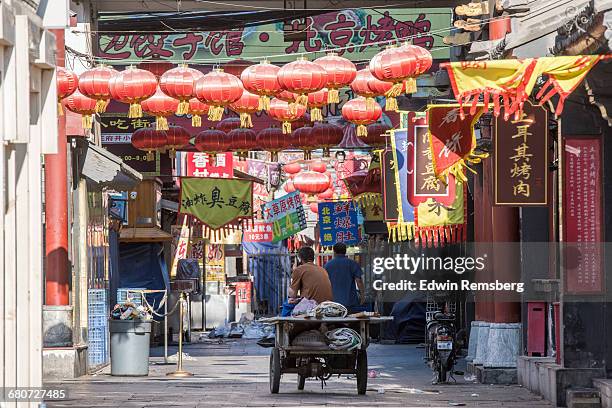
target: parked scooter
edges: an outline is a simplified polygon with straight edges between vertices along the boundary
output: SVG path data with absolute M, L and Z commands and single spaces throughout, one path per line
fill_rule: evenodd
M 453 369 L 456 359 L 456 352 L 457 348 L 456 337 L 455 314 L 445 311 L 436 311 L 427 323 L 426 329 L 427 335 L 427 356 L 428 364 L 436 374 L 435 383 L 445 383 L 449 375 L 452 377 Z

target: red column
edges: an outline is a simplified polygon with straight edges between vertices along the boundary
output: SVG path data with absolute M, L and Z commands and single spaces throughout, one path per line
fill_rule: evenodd
M 69 279 L 70 273 L 68 255 L 68 222 L 67 159 L 66 121 L 64 116 L 59 116 L 58 123 L 58 154 L 45 154 L 45 219 L 46 223 L 45 236 L 45 285 L 46 305 L 69 305 Z M 64 33 L 63 29 L 52 30 L 56 37 L 56 50 L 57 66 L 64 66 L 65 50 Z

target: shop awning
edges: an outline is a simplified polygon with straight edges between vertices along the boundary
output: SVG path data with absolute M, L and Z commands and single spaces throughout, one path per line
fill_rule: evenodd
M 123 227 L 120 232 L 120 242 L 158 242 L 169 241 L 172 239 L 172 235 L 158 228 L 144 228 L 146 227 L 127 228 Z

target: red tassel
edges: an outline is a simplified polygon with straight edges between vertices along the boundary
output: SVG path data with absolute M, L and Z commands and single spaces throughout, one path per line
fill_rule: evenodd
M 509 117 L 512 112 L 509 100 L 508 94 L 504 92 L 505 93 L 502 93 L 503 102 L 504 110 L 505 110 L 504 115 L 504 120 L 508 120 Z
M 487 88 L 484 92 L 484 108 L 485 112 L 488 111 L 490 99 L 490 93 L 488 89 Z
M 555 112 L 556 117 L 557 116 L 561 115 L 562 111 L 563 111 L 565 98 L 561 94 Z
M 538 92 L 536 95 L 536 99 L 540 99 L 544 94 L 553 84 L 553 80 L 551 77 L 542 87 Z
M 477 106 L 479 99 L 480 94 L 479 93 L 475 93 L 474 96 L 470 110 L 470 115 L 474 115 L 476 114 Z
M 499 93 L 495 93 L 493 94 L 494 112 L 494 116 L 498 117 L 500 113 L 501 109 L 500 107 L 500 103 L 499 99 L 500 97 Z

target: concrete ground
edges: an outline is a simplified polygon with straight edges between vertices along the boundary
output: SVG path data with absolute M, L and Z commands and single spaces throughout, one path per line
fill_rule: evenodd
M 438 407 L 461 406 L 496 407 L 551 407 L 549 403 L 519 386 L 488 385 L 478 384 L 458 375 L 456 384 L 431 385 L 432 371 L 422 362 L 423 349 L 413 345 L 393 345 L 371 344 L 368 350 L 369 367 L 377 376 L 368 380 L 368 391 L 364 397 L 356 394 L 356 380 L 346 377 L 329 379 L 322 390 L 320 381 L 307 380 L 304 392 L 297 390 L 297 375 L 288 373 L 282 377 L 280 393 L 275 395 L 269 393 L 268 374 L 270 349 L 261 348 L 252 340 L 207 340 L 187 345 L 183 350 L 196 361 L 184 361 L 184 368 L 196 375 L 186 379 L 173 379 L 166 376 L 176 366 L 163 364 L 163 349 L 153 348 L 149 377 L 110 377 L 108 368 L 98 374 L 46 385 L 67 389 L 68 399 L 61 401 L 48 401 L 46 407 L 194 407 L 217 406 L 237 407 L 308 406 L 337 406 Z M 170 347 L 170 354 L 176 353 L 176 347 Z

